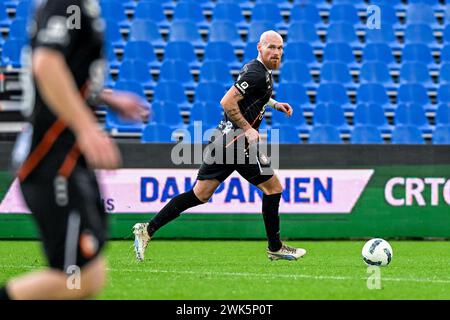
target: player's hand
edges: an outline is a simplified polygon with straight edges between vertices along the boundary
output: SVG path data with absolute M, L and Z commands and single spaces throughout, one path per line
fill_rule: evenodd
M 116 91 L 108 96 L 108 104 L 114 108 L 123 118 L 125 118 L 137 121 L 141 121 L 146 120 L 149 116 L 149 109 L 144 100 L 140 97 L 132 93 L 126 92 Z
M 121 166 L 121 158 L 120 153 L 116 145 L 110 137 L 102 130 L 95 128 L 91 130 L 83 132 L 77 135 L 77 142 L 81 152 L 84 156 L 90 167 L 97 169 L 115 169 Z
M 247 140 L 249 144 L 255 143 L 259 141 L 260 140 L 260 136 L 257 130 L 252 127 L 248 129 L 247 129 L 244 133 Z
M 275 106 L 276 110 L 277 110 L 284 113 L 288 116 L 290 117 L 291 116 L 293 112 L 293 108 L 287 103 L 279 102 L 277 102 Z

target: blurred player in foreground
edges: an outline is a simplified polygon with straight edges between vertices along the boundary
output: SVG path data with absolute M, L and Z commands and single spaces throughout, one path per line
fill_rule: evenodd
M 121 159 L 117 146 L 99 126 L 95 116 L 87 102 L 108 104 L 124 116 L 133 119 L 139 119 L 146 116 L 148 111 L 139 97 L 126 93 L 106 93 L 102 88 L 105 66 L 102 54 L 104 27 L 97 2 L 86 0 L 50 0 L 42 1 L 35 14 L 31 28 L 31 56 L 33 83 L 29 88 L 24 88 L 25 94 L 33 95 L 32 111 L 29 128 L 24 131 L 16 144 L 15 161 L 21 163 L 17 173 L 24 199 L 38 224 L 49 268 L 10 280 L 0 291 L 0 299 L 79 299 L 91 297 L 99 292 L 104 284 L 106 275 L 105 262 L 100 254 L 107 237 L 106 217 L 93 168 L 114 169 L 120 167 Z M 67 23 L 68 14 L 74 7 L 79 9 L 79 26 Z
M 257 152 L 252 156 L 250 151 L 260 140 L 258 129 L 265 113 L 266 105 L 291 117 L 293 110 L 289 104 L 278 102 L 271 98 L 273 89 L 272 70 L 279 68 L 283 52 L 283 38 L 274 31 L 266 31 L 261 36 L 257 47 L 259 56 L 245 65 L 242 69 L 237 80 L 221 100 L 225 113 L 224 118 L 218 126 L 220 133 L 216 143 L 211 143 L 208 147 L 214 146 L 215 150 L 221 149 L 223 156 L 233 147 L 235 156 L 245 150 L 245 163 L 239 163 L 234 156 L 231 162 L 213 163 L 204 161 L 199 170 L 196 184 L 192 190 L 174 197 L 149 223 L 138 223 L 133 228 L 135 239 L 134 246 L 137 260 L 142 261 L 149 241 L 160 228 L 176 218 L 185 210 L 207 202 L 221 183 L 235 170 L 248 181 L 263 191 L 262 211 L 268 240 L 268 257 L 272 260 L 282 259 L 295 260 L 305 255 L 306 251 L 300 248 L 294 248 L 281 243 L 280 233 L 279 205 L 282 191 L 282 187 L 278 178 L 274 173 L 266 156 Z

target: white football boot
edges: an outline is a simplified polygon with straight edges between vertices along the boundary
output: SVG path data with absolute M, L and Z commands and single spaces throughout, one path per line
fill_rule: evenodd
M 136 259 L 139 261 L 144 261 L 145 251 L 149 242 L 151 238 L 148 234 L 147 229 L 148 223 L 138 223 L 133 226 L 133 232 L 135 236 L 134 245 L 134 250 L 136 255 Z
M 296 260 L 302 257 L 306 254 L 306 250 L 301 248 L 296 248 L 288 246 L 284 244 L 282 244 L 282 246 L 279 250 L 274 252 L 269 250 L 267 251 L 269 260 L 277 260 L 281 259 L 288 260 Z

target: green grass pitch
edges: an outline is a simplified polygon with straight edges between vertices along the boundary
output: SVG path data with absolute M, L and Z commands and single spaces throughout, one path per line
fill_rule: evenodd
M 450 299 L 450 275 L 447 268 L 450 264 L 449 243 L 442 241 L 390 241 L 394 252 L 393 260 L 389 266 L 381 268 L 381 289 L 367 289 L 368 277 L 371 276 L 361 258 L 361 251 L 364 241 L 289 241 L 288 244 L 307 248 L 308 254 L 299 261 L 269 261 L 265 253 L 266 242 L 262 241 L 199 241 L 155 240 L 150 243 L 144 263 L 136 263 L 132 249 L 132 241 L 110 241 L 105 251 L 108 261 L 108 283 L 99 299 L 161 299 L 165 300 L 206 299 L 213 300 L 256 299 L 260 300 L 327 299 Z M 0 285 L 10 277 L 41 268 L 45 263 L 39 243 L 35 241 L 0 241 Z

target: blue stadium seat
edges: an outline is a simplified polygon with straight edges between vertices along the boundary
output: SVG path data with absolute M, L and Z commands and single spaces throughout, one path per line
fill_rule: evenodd
M 376 127 L 372 126 L 360 125 L 355 125 L 355 126 L 352 131 L 350 140 L 351 144 L 383 144 L 383 139 L 380 130 Z
M 444 10 L 444 22 L 445 24 L 449 24 L 450 20 L 450 4 L 446 4 L 448 5 L 445 5 Z
M 257 42 L 248 42 L 245 47 L 244 50 L 244 55 L 243 64 L 247 63 L 252 60 L 257 58 L 258 54 L 257 46 Z
M 426 64 L 430 70 L 437 70 L 438 66 L 435 62 L 432 55 L 430 50 L 427 45 L 423 44 L 408 44 L 403 47 L 402 53 L 402 62 L 420 62 Z
M 212 42 L 223 41 L 231 43 L 235 49 L 244 49 L 245 45 L 240 36 L 238 32 L 237 28 L 232 22 L 224 21 L 212 21 L 210 28 L 209 37 L 209 41 Z
M 398 91 L 397 97 L 398 103 L 417 103 L 421 105 L 427 111 L 435 111 L 435 107 L 431 104 L 425 87 L 420 84 L 403 84 L 399 86 Z
M 324 62 L 321 69 L 320 73 L 321 77 L 321 83 L 328 83 L 326 82 L 335 83 L 340 83 L 344 85 L 348 89 L 355 89 L 356 86 L 353 82 L 346 64 L 339 62 Z
M 354 114 L 354 122 L 355 126 L 359 125 L 368 126 L 372 126 L 376 127 L 384 133 L 391 133 L 392 129 L 387 120 L 384 114 L 384 112 L 381 106 L 375 103 L 359 103 L 356 108 Z
M 154 101 L 151 106 L 151 115 L 150 115 L 152 122 L 160 124 L 164 124 L 168 126 L 172 129 L 176 129 L 184 127 L 183 120 L 181 116 L 180 109 L 176 103 L 167 101 Z
M 341 62 L 346 64 L 348 68 L 353 69 L 358 69 L 359 65 L 356 61 L 352 50 L 350 46 L 346 43 L 329 43 L 324 47 L 323 62 Z
M 286 102 L 290 104 L 294 109 L 300 108 L 304 111 L 312 111 L 313 107 L 310 102 L 306 90 L 301 83 L 287 83 L 280 85 L 276 92 L 276 97 L 278 101 L 282 102 Z
M 424 133 L 432 133 L 432 128 L 429 123 L 426 116 L 425 117 L 425 112 L 421 105 L 414 103 L 400 103 L 395 111 L 394 122 L 396 126 L 400 125 L 413 126 L 417 127 Z
M 384 109 L 386 111 L 390 112 L 394 110 L 396 106 L 391 104 L 389 98 L 383 85 L 376 83 L 366 83 L 360 85 L 357 90 L 357 103 L 373 103 Z
M 385 25 L 389 25 L 391 26 L 396 30 L 403 30 L 404 26 L 400 23 L 398 17 L 397 17 L 395 8 L 392 5 L 388 4 L 380 4 L 377 6 L 379 6 L 381 14 L 381 27 L 382 29 Z
M 170 41 L 184 41 L 191 42 L 196 49 L 204 49 L 205 45 L 202 39 L 195 23 L 190 21 L 173 21 L 170 31 Z
M 115 52 L 113 47 L 106 45 L 105 50 L 106 50 L 106 54 L 108 61 L 108 68 L 111 70 L 116 70 L 120 67 L 120 63 Z
M 218 2 L 215 6 L 213 10 L 213 17 L 214 21 L 228 21 L 233 23 L 237 26 L 239 30 L 243 30 L 248 31 L 249 27 L 248 23 L 245 19 L 242 13 L 241 8 L 238 3 L 230 2 Z
M 333 5 L 330 11 L 329 20 L 330 23 L 336 23 L 343 22 L 352 24 L 357 29 L 361 29 L 362 25 L 360 22 L 356 8 L 352 4 L 346 3 L 348 4 L 333 4 Z
M 221 83 L 227 87 L 233 86 L 234 80 L 227 65 L 224 61 L 216 60 L 214 61 L 208 61 L 204 62 L 200 70 L 199 81 L 202 82 L 217 82 Z
M 144 41 L 136 41 L 130 40 L 132 41 L 128 41 L 124 48 L 123 57 L 124 60 L 130 60 L 141 59 L 147 61 L 149 68 L 154 69 L 159 71 L 161 64 L 157 59 L 156 55 L 155 55 L 153 46 L 150 42 Z
M 276 110 L 272 110 L 272 126 L 288 125 L 293 127 L 302 133 L 309 133 L 310 128 L 305 119 L 302 112 L 302 108 L 293 107 L 293 113 L 291 117 L 289 117 L 285 114 Z
M 388 44 L 384 43 L 369 43 L 364 46 L 363 50 L 362 59 L 363 62 L 381 62 L 387 65 L 389 69 L 394 70 L 399 68 L 399 64 L 395 60 L 391 49 Z
M 163 49 L 166 44 L 161 35 L 158 28 L 157 24 L 148 20 L 136 19 L 132 22 L 129 36 L 129 40 L 150 42 L 155 49 Z
M 272 3 L 277 5 L 281 11 L 290 11 L 293 7 L 293 5 L 290 0 L 260 0 L 256 2 L 263 3 Z
M 448 44 L 443 47 L 440 55 L 441 63 L 448 62 L 450 62 L 450 44 Z M 450 6 L 449 7 L 450 9 Z
M 331 23 L 328 28 L 327 33 L 327 43 L 331 43 L 335 42 L 342 43 L 346 43 L 350 45 L 354 49 L 362 49 L 362 45 L 358 39 L 353 25 L 343 22 L 338 23 Z
M 296 22 L 304 22 L 312 24 L 318 29 L 325 29 L 325 25 L 322 20 L 320 16 L 319 11 L 315 4 L 306 4 L 302 5 L 297 5 L 293 7 L 291 11 L 290 18 L 291 23 Z
M 416 43 L 422 43 L 427 45 L 434 50 L 440 50 L 443 46 L 437 42 L 433 34 L 433 32 L 430 26 L 425 24 L 411 24 L 406 27 L 405 34 L 405 44 Z M 444 37 L 445 39 L 445 34 Z
M 418 83 L 422 84 L 426 88 L 430 90 L 437 90 L 437 85 L 433 83 L 433 82 L 429 74 L 428 68 L 423 64 L 419 62 L 404 62 L 400 70 L 400 83 Z
M 16 8 L 15 16 L 18 17 L 25 19 L 28 19 L 33 13 L 34 5 L 33 1 L 31 1 L 23 0 L 19 2 Z
M 441 84 L 441 85 L 438 90 L 437 96 L 437 100 L 439 104 L 442 103 L 450 103 L 450 84 Z
M 194 123 L 196 121 L 202 121 L 205 127 L 211 128 L 218 125 L 223 117 L 223 109 L 219 102 L 195 102 L 190 114 L 190 123 Z
M 159 80 L 166 81 L 172 81 L 177 82 L 181 84 L 185 90 L 194 90 L 198 84 L 194 80 L 190 72 L 189 66 L 187 62 L 180 60 L 165 60 L 161 67 L 159 76 Z
M 350 128 L 346 120 L 344 115 L 344 111 L 340 105 L 332 103 L 324 104 L 320 103 L 316 105 L 316 107 L 314 111 L 313 120 L 314 125 L 330 125 L 338 128 L 341 133 L 346 133 L 350 132 Z
M 391 25 L 385 24 L 382 28 L 378 29 L 370 29 L 366 30 L 366 36 L 365 34 L 366 43 L 384 43 L 388 45 L 393 49 L 400 50 L 403 46 L 398 42 L 396 37 L 394 33 L 393 27 Z
M 442 63 L 441 66 L 439 74 L 439 82 L 445 84 L 450 83 L 450 63 Z
M 146 97 L 145 92 L 143 87 L 140 82 L 134 81 L 120 81 L 120 80 L 116 82 L 114 86 L 114 90 L 126 91 L 134 93 L 139 96 L 145 99 L 146 99 Z
M 204 57 L 204 62 L 208 61 L 219 60 L 227 63 L 229 68 L 233 70 L 240 70 L 242 66 L 242 62 L 239 62 L 234 52 L 234 48 L 230 43 L 221 41 L 222 42 L 208 42 L 205 48 Z
M 316 97 L 317 103 L 334 103 L 339 105 L 343 108 L 345 112 L 354 111 L 355 106 L 351 105 L 349 98 L 343 85 L 339 83 L 324 83 L 319 85 Z
M 129 29 L 130 27 L 130 22 L 125 14 L 125 9 L 123 5 L 120 1 L 114 1 L 108 0 L 110 1 L 102 0 L 104 1 L 100 1 L 101 11 L 103 17 L 108 20 L 112 20 L 117 22 L 121 29 L 122 28 Z
M 155 83 L 152 78 L 151 74 L 146 61 L 144 60 L 137 59 L 133 60 L 124 60 L 121 65 L 119 69 L 119 79 L 123 81 L 137 81 L 142 84 L 145 90 L 151 90 L 155 87 Z
M 153 123 L 149 123 L 149 124 L 145 126 L 142 132 L 141 141 L 143 143 L 168 143 L 173 142 L 172 139 L 172 128 L 171 130 L 169 126 L 163 124 Z
M 168 11 L 172 13 L 174 9 L 176 4 L 174 1 L 170 0 L 139 0 L 139 2 L 136 2 L 136 0 L 132 0 L 128 2 L 125 2 L 124 4 L 125 8 L 129 9 L 130 10 L 135 10 L 137 6 L 139 3 L 150 2 L 155 2 L 162 5 L 163 9 Z
M 1 60 L 2 61 L 1 65 L 5 67 L 20 68 L 21 66 L 21 51 L 23 47 L 26 43 L 25 40 L 6 40 L 6 41 L 3 46 L 3 48 Z
M 374 5 L 390 5 L 394 7 L 397 12 L 405 12 L 407 7 L 402 1 L 403 0 L 370 0 L 370 3 Z
M 105 130 L 106 130 L 114 134 L 117 133 L 139 133 L 143 131 L 144 125 L 143 121 L 139 121 L 126 119 L 122 118 L 119 114 L 113 111 L 108 109 L 105 118 Z
M 319 69 L 319 65 L 314 54 L 313 49 L 309 43 L 303 42 L 288 42 L 284 48 L 284 62 L 293 61 L 298 61 L 306 63 L 310 69 Z
M 184 2 L 194 2 L 200 5 L 203 11 L 212 11 L 213 7 L 214 7 L 214 3 L 213 3 L 209 0 L 181 0 Z M 181 1 L 176 1 L 179 2 Z
M 391 140 L 393 144 L 424 144 L 424 140 L 422 136 L 421 132 L 417 127 L 411 126 L 396 126 L 393 131 Z
M 450 42 L 450 23 L 448 24 L 447 24 L 444 30 L 443 37 L 443 41 L 445 44 L 449 44 Z
M 397 88 L 397 85 L 393 82 L 388 69 L 384 63 L 378 62 L 366 62 L 368 63 L 363 63 L 361 68 L 360 75 L 360 79 L 361 83 L 379 83 L 389 90 Z
M 316 32 L 316 30 L 313 24 L 305 22 L 294 22 L 289 25 L 287 36 L 288 43 L 293 42 L 301 42 L 308 43 L 315 49 L 321 49 L 324 47 L 324 43 L 320 40 Z
M 259 42 L 261 34 L 266 31 L 269 30 L 275 30 L 275 24 L 271 22 L 267 21 L 252 21 L 250 24 L 249 30 L 247 36 L 247 41 L 250 42 Z
M 332 6 L 328 1 L 324 0 L 294 0 L 294 6 L 296 6 L 300 5 L 300 6 L 308 4 L 312 4 L 316 5 L 318 9 L 322 12 L 327 13 L 325 14 L 329 15 L 329 12 Z
M 195 102 L 212 102 L 216 103 L 220 102 L 226 92 L 229 88 L 225 87 L 222 83 L 212 82 L 206 82 L 208 83 L 203 83 L 196 88 L 195 93 Z
M 251 19 L 253 21 L 267 21 L 275 24 L 278 30 L 287 30 L 287 26 L 284 22 L 281 12 L 276 3 L 261 3 L 257 2 L 252 10 Z
M 253 1 L 239 0 L 217 0 L 217 4 L 222 3 L 234 3 L 238 4 L 241 9 L 241 10 L 245 10 L 250 12 L 253 8 L 255 4 Z
M 408 4 L 425 4 L 431 6 L 440 6 L 440 4 L 439 0 L 409 0 Z
M 0 2 L 0 27 L 2 28 L 6 28 L 10 26 L 11 22 L 11 21 L 8 17 L 7 10 L 6 12 L 6 7 L 3 2 Z
M 325 125 L 317 125 L 312 128 L 309 138 L 309 143 L 312 144 L 342 144 L 342 140 L 341 140 L 339 132 L 337 128 L 333 126 Z
M 433 9 L 430 5 L 422 3 L 409 3 L 406 15 L 406 20 L 407 24 L 425 24 L 430 26 L 436 30 L 441 30 L 442 28 L 438 23 L 434 15 Z
M 338 4 L 351 4 L 355 6 L 358 10 L 365 11 L 367 4 L 363 1 L 345 0 L 334 0 L 333 3 L 333 5 Z M 318 2 L 325 2 L 325 0 L 318 0 L 320 1 L 315 1 Z M 311 1 L 314 2 L 314 0 Z
M 181 60 L 186 61 L 189 65 L 191 69 L 196 70 L 200 70 L 201 64 L 197 59 L 195 52 L 194 46 L 190 42 L 186 41 L 172 41 L 168 42 L 164 52 L 164 60 Z
M 268 135 L 267 139 L 268 143 L 272 144 L 276 144 L 274 133 L 272 130 L 278 130 L 278 142 L 281 144 L 296 144 L 300 143 L 299 133 L 293 126 L 287 125 L 277 125 L 272 127 L 272 128 L 273 129 L 268 131 Z
M 170 22 L 168 22 L 164 12 L 163 6 L 159 2 L 155 1 L 139 1 L 136 6 L 134 15 L 134 19 L 138 19 L 149 20 L 157 24 L 160 29 L 167 30 L 170 28 Z
M 23 41 L 28 40 L 27 25 L 27 20 L 25 19 L 19 18 L 15 18 L 11 23 L 9 31 L 8 39 L 22 40 Z
M 432 141 L 434 145 L 435 144 L 450 145 L 450 125 L 438 125 L 436 127 L 432 137 Z
M 177 82 L 158 81 L 158 82 L 154 90 L 154 100 L 159 101 L 170 101 L 176 103 L 180 107 L 181 111 L 190 111 L 192 105 L 188 101 L 183 88 L 181 84 Z
M 119 29 L 119 25 L 113 20 L 105 20 L 106 24 L 105 35 L 106 43 L 113 46 L 114 48 L 123 49 L 126 43 L 125 42 Z
M 202 9 L 200 5 L 193 1 L 182 1 L 177 3 L 174 10 L 173 21 L 189 21 L 194 22 L 198 29 L 203 30 L 208 30 L 210 22 L 206 21 L 205 17 L 202 13 Z
M 435 119 L 436 125 L 450 125 L 450 104 L 447 104 L 443 103 L 439 105 L 436 111 Z
M 310 74 L 308 67 L 305 63 L 298 61 L 292 61 L 283 63 L 280 74 L 280 83 L 300 83 L 309 90 L 313 90 L 317 89 L 317 84 L 313 80 Z

